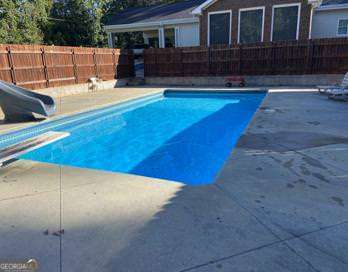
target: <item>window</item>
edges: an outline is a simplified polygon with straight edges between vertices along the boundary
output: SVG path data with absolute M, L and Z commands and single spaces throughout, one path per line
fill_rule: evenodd
M 259 8 L 243 9 L 239 9 L 239 32 L 238 43 L 248 43 L 263 42 L 263 36 L 264 14 L 264 7 Z
M 174 28 L 169 28 L 171 29 L 166 29 L 164 30 L 165 40 L 165 48 L 171 48 L 175 47 L 175 32 Z
M 217 12 L 209 13 L 208 18 L 208 45 L 221 44 L 230 44 L 231 38 L 231 11 L 224 11 L 222 12 Z
M 273 6 L 272 27 L 272 41 L 294 40 L 298 39 L 299 30 L 300 12 L 300 4 L 288 4 L 290 5 L 285 5 Z
M 348 36 L 348 19 L 339 19 L 337 35 L 340 36 Z

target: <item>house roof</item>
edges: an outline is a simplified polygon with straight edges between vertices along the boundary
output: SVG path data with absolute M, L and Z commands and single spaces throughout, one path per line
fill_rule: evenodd
M 348 0 L 322 0 L 322 2 L 320 6 L 315 10 L 320 11 L 326 11 L 335 10 L 344 9 L 348 9 Z
M 144 24 L 154 22 L 158 22 L 175 20 L 186 19 L 194 19 L 196 15 L 201 14 L 201 11 L 217 1 L 219 0 L 184 0 L 179 2 L 168 4 L 155 5 L 146 7 L 139 7 L 129 8 L 123 11 L 119 12 L 110 18 L 106 24 L 106 27 L 111 26 L 137 24 Z M 348 6 L 348 0 L 323 0 L 319 8 L 320 9 L 334 9 L 346 6 Z
M 182 19 L 187 19 L 194 18 L 192 11 L 197 7 L 202 4 L 206 0 L 186 0 L 179 2 L 170 4 L 154 5 L 154 6 L 130 8 L 116 14 L 105 24 L 108 25 L 118 25 L 138 23 L 145 23 L 157 21 L 162 21 Z

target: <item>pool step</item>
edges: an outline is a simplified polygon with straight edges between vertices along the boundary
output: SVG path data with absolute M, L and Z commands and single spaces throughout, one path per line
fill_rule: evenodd
M 0 167 L 5 165 L 12 161 L 17 159 L 18 157 L 27 153 L 34 150 L 49 144 L 64 138 L 71 134 L 67 132 L 63 132 L 49 131 L 38 136 L 32 137 L 25 140 L 19 143 L 14 144 L 4 148 L 0 149 Z

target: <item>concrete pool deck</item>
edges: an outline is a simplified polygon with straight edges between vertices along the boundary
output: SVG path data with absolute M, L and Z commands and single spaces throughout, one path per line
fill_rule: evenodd
M 0 261 L 19 260 L 35 258 L 39 261 L 42 271 L 197 271 L 231 271 L 235 272 L 254 271 L 348 271 L 348 103 L 333 102 L 313 90 L 301 90 L 271 89 L 267 96 L 227 161 L 214 184 L 197 187 L 137 176 L 82 169 L 25 161 L 18 161 L 0 170 Z M 112 99 L 99 98 L 93 94 L 85 97 L 89 102 L 81 102 L 81 96 L 73 96 L 61 102 L 63 114 L 121 100 L 115 93 Z M 162 90 L 140 89 L 136 93 L 128 89 L 127 98 L 134 97 Z

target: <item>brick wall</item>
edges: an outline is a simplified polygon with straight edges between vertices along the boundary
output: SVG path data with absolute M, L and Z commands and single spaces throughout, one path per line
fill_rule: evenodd
M 202 16 L 200 16 L 200 43 L 202 47 L 207 45 L 208 12 L 220 11 L 225 10 L 232 10 L 232 43 L 236 43 L 238 38 L 238 21 L 239 9 L 243 8 L 247 8 L 265 6 L 265 14 L 264 37 L 264 41 L 266 42 L 270 41 L 271 37 L 272 10 L 272 6 L 282 4 L 301 3 L 301 15 L 300 20 L 299 39 L 308 39 L 309 35 L 310 21 L 311 6 L 307 4 L 306 0 L 299 1 L 289 0 L 218 0 L 218 1 L 203 11 Z

